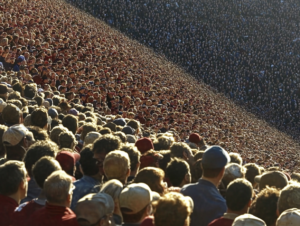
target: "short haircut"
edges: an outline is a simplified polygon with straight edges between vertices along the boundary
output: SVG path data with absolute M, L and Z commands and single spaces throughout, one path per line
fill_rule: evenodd
M 120 150 L 125 152 L 129 155 L 130 161 L 130 167 L 131 171 L 135 171 L 138 163 L 140 163 L 140 161 L 141 153 L 138 151 L 137 147 L 133 144 L 124 144 L 126 145 L 122 145 L 122 148 L 121 146 Z
M 91 123 L 86 123 L 86 124 L 82 126 L 82 131 L 80 137 L 80 138 L 83 142 L 85 138 L 88 133 L 93 131 L 96 132 L 97 130 L 97 126 L 95 124 Z
M 35 87 L 35 86 L 29 84 L 25 86 L 24 95 L 25 97 L 30 98 L 34 98 L 36 96 L 37 90 Z
M 169 164 L 167 165 L 166 172 L 166 176 L 170 181 L 172 185 L 172 186 L 179 187 L 184 179 L 186 175 L 186 174 L 190 173 L 190 168 L 187 162 L 181 159 L 177 158 L 173 158 Z
M 106 176 L 109 180 L 112 179 L 117 179 L 121 181 L 122 182 L 124 182 L 126 174 L 130 168 L 130 161 L 129 157 L 127 153 L 123 151 L 116 150 L 108 153 L 105 158 L 103 164 L 103 169 Z
M 236 179 L 229 184 L 227 188 L 226 197 L 227 208 L 233 211 L 239 211 L 241 210 L 248 204 L 252 197 L 253 193 L 253 189 L 251 183 L 245 179 Z
M 47 200 L 51 203 L 60 204 L 64 204 L 68 197 L 72 188 L 72 180 L 70 176 L 64 171 L 62 170 L 57 170 L 59 171 L 54 171 L 45 181 L 43 190 Z
M 182 194 L 173 192 L 170 192 L 162 197 L 157 201 L 155 205 L 155 209 L 154 218 L 155 226 L 164 226 L 168 225 L 177 226 L 189 225 L 189 216 L 191 215 L 192 211 L 190 203 L 187 200 Z
M 202 163 L 202 159 L 199 159 L 192 165 L 191 170 L 192 178 L 192 182 L 196 183 L 202 176 L 203 172 L 201 164 Z
M 77 134 L 76 133 L 78 126 L 78 121 L 76 117 L 72 115 L 67 115 L 63 118 L 62 122 L 63 126 L 70 130 L 73 134 Z
M 74 145 L 78 144 L 77 143 L 76 139 L 73 133 L 69 131 L 65 131 L 67 132 L 63 132 L 59 134 L 59 145 L 60 149 L 64 148 L 68 148 L 73 149 L 72 144 Z
M 140 128 L 140 124 L 139 121 L 133 119 L 129 120 L 129 122 L 127 124 L 127 126 L 131 126 L 130 127 L 136 130 Z
M 24 183 L 26 180 L 26 171 L 24 163 L 19 161 L 8 161 L 2 165 L 0 165 L 0 182 L 1 180 L 0 187 L 0 194 L 3 195 L 8 196 L 14 194 L 18 191 L 20 183 L 23 181 Z
M 90 145 L 86 145 L 81 151 L 80 154 L 80 158 L 79 162 L 81 166 L 82 172 L 83 170 L 84 175 L 90 176 L 94 176 L 95 175 L 99 172 L 99 168 L 97 164 L 97 160 L 93 158 L 94 155 L 92 151 L 92 144 L 88 144 Z
M 198 151 L 194 156 L 194 161 L 196 161 L 200 159 L 202 159 L 204 152 L 205 151 Z
M 119 196 L 121 192 L 123 189 L 123 185 L 120 181 L 116 179 L 113 179 L 108 181 L 103 184 L 100 191 L 101 193 L 105 193 L 111 196 L 113 199 L 115 201 L 119 199 Z
M 289 185 L 288 185 L 284 188 L 281 190 L 278 202 L 278 209 L 280 215 L 283 211 L 284 211 L 291 208 L 295 208 L 300 209 L 300 184 L 298 183 L 293 183 Z
M 39 127 L 35 126 L 27 126 L 28 130 L 33 133 L 34 138 L 36 141 L 41 140 L 45 140 L 49 139 L 49 137 L 47 131 Z
M 123 144 L 127 142 L 127 138 L 125 134 L 126 133 L 124 133 L 120 131 L 116 132 L 114 132 L 113 135 L 114 135 L 120 138 L 120 139 Z
M 230 159 L 230 163 L 236 163 L 240 165 L 242 165 L 243 161 L 241 156 L 239 155 L 241 154 L 235 153 L 231 153 L 229 154 L 231 161 Z
M 59 145 L 59 137 L 60 133 L 64 132 L 69 131 L 68 129 L 62 126 L 57 126 L 53 128 L 50 133 L 50 139 L 58 145 Z
M 230 163 L 226 165 L 225 168 L 224 177 L 223 175 L 222 181 L 225 187 L 227 187 L 229 183 L 238 178 L 244 178 L 245 176 L 245 171 L 246 171 L 244 167 L 236 163 Z
M 249 163 L 244 165 L 244 166 L 246 169 L 246 171 L 245 178 L 254 185 L 255 183 L 254 179 L 256 176 L 261 174 L 261 172 L 259 166 L 253 163 Z
M 183 142 L 175 142 L 175 144 L 174 142 L 170 148 L 171 152 L 171 157 L 175 157 L 182 158 L 184 157 L 183 153 L 185 153 L 189 151 L 190 150 L 192 149 L 185 143 Z
M 146 167 L 139 171 L 134 180 L 134 183 L 144 183 L 148 185 L 152 191 L 159 192 L 157 193 L 161 194 L 165 191 L 164 190 L 160 185 L 160 181 L 164 179 L 165 174 L 164 171 L 158 168 L 152 167 Z
M 292 172 L 291 179 L 291 180 L 296 182 L 300 182 L 300 173 L 298 173 L 294 172 L 293 174 Z
M 2 139 L 3 135 L 8 128 L 8 127 L 4 125 L 0 125 L 0 158 L 4 157 L 6 153 L 5 148 L 3 144 L 3 143 Z
M 45 156 L 49 156 L 55 158 L 57 153 L 58 153 L 58 146 L 53 142 L 48 140 L 46 141 L 38 141 L 32 145 L 30 147 L 26 153 L 25 157 L 24 158 L 25 166 L 29 175 L 31 176 L 32 174 L 31 175 L 32 166 L 41 158 Z
M 92 149 L 94 153 L 98 153 L 105 152 L 106 154 L 110 152 L 111 151 L 116 150 L 120 148 L 121 144 L 120 138 L 117 137 L 112 135 L 104 135 L 100 137 L 93 143 L 93 145 Z
M 155 142 L 155 149 L 156 151 L 165 150 L 169 150 L 171 145 L 173 144 L 173 140 L 170 137 L 162 136 L 158 138 L 157 139 Z
M 46 109 L 44 108 L 38 108 L 34 110 L 31 115 L 31 124 L 38 127 L 43 128 L 47 125 L 48 121 L 48 113 Z
M 249 213 L 263 220 L 268 225 L 275 225 L 277 217 L 276 210 L 277 212 L 277 205 L 280 192 L 276 188 L 272 188 L 268 187 L 260 191 L 260 192 L 252 204 L 249 210 Z
M 44 182 L 47 178 L 50 175 L 55 171 L 59 170 L 63 170 L 62 169 L 58 161 L 56 161 L 53 157 L 45 156 L 40 159 L 33 165 L 32 169 L 32 173 L 34 178 L 36 182 L 40 188 L 43 188 Z

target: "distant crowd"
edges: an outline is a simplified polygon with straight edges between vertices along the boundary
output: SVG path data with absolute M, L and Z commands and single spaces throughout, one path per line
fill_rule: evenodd
M 300 57 L 299 15 L 300 3 L 294 0 L 274 1 L 262 1 L 190 0 L 163 1 L 157 0 L 127 1 L 90 0 L 86 1 L 76 0 L 69 0 L 73 4 L 108 23 L 131 37 L 152 48 L 158 53 L 162 53 L 170 60 L 180 65 L 197 78 L 212 86 L 246 108 L 282 131 L 289 133 L 295 139 L 299 140 L 300 131 L 299 102 L 300 92 L 299 81 L 300 69 L 298 61 Z

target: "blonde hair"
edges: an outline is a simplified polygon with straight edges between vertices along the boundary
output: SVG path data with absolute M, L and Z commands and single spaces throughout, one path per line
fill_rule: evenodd
M 46 198 L 50 203 L 63 204 L 65 203 L 72 187 L 72 180 L 70 176 L 64 171 L 63 170 L 59 170 L 54 172 L 45 180 L 43 190 L 45 194 Z
M 296 208 L 300 209 L 300 184 L 295 182 L 287 186 L 281 190 L 280 195 L 278 201 L 278 210 L 280 214 L 284 211 L 291 208 Z
M 125 177 L 127 172 L 130 167 L 130 161 L 129 156 L 126 152 L 118 150 L 116 150 L 108 153 L 105 158 L 103 164 L 104 173 L 108 179 L 117 179 L 124 183 Z

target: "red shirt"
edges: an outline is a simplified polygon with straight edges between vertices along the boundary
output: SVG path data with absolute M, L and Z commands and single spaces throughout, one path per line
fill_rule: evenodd
M 76 219 L 76 216 L 72 210 L 67 207 L 52 205 L 46 202 L 46 206 L 39 210 L 34 213 L 30 218 L 29 222 L 30 222 L 29 226 L 79 226 Z
M 39 204 L 33 200 L 30 201 L 22 204 L 20 206 L 16 208 L 13 214 L 12 225 L 15 226 L 29 226 L 29 220 L 31 215 L 35 212 L 39 210 L 45 206 L 40 204 Z
M 18 203 L 13 199 L 7 196 L 1 195 L 0 196 L 0 226 L 7 226 L 11 225 L 12 221 L 12 217 L 14 210 L 18 207 Z
M 236 217 L 238 217 L 238 215 L 233 213 L 225 213 L 224 216 L 220 217 L 221 218 L 216 219 L 209 224 L 208 226 L 232 226 L 233 223 Z
M 155 226 L 153 223 L 154 218 L 152 214 L 151 216 L 149 216 L 145 218 L 144 219 L 140 225 L 138 226 Z

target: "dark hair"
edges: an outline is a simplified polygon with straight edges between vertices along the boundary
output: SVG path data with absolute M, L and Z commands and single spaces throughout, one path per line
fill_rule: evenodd
M 171 161 L 171 155 L 169 150 L 161 150 L 163 151 L 159 151 L 159 155 L 160 153 L 163 157 L 164 158 L 159 161 L 159 166 L 162 170 L 166 171 L 167 164 Z
M 249 210 L 249 213 L 263 220 L 268 226 L 273 225 L 275 225 L 275 223 L 277 219 L 277 213 L 276 215 L 277 207 L 277 203 L 279 198 L 280 192 L 280 191 L 275 188 L 272 188 L 268 187 L 260 191 L 260 192 L 252 204 Z
M 122 208 L 122 207 L 120 208 L 122 213 L 123 221 L 125 223 L 136 223 L 140 222 L 147 209 L 148 205 L 146 205 L 143 209 L 138 212 L 134 214 L 126 214 L 127 210 L 128 211 L 130 210 L 127 208 Z
M 129 155 L 130 161 L 130 167 L 131 171 L 135 171 L 136 169 L 137 164 L 141 162 L 140 161 L 141 154 L 136 147 L 132 144 L 127 144 L 123 145 L 120 149 L 120 150 L 125 152 Z
M 231 161 L 230 159 L 230 163 L 236 163 L 240 165 L 242 165 L 242 160 L 241 156 L 237 153 L 231 153 L 229 154 Z
M 185 156 L 182 154 L 189 150 L 190 148 L 186 143 L 182 142 L 175 142 L 175 144 L 174 142 L 170 148 L 171 152 L 171 157 L 175 157 L 182 158 Z
M 125 134 L 126 133 L 124 133 L 120 131 L 116 132 L 115 132 L 112 134 L 118 137 L 119 137 L 122 142 L 122 143 L 126 143 L 127 142 L 127 138 Z
M 102 135 L 107 135 L 112 133 L 110 128 L 106 127 L 107 128 L 103 128 L 98 132 Z
M 88 133 L 93 131 L 96 132 L 97 130 L 97 126 L 95 124 L 91 123 L 86 123 L 86 124 L 82 126 L 82 130 L 80 138 L 83 142 L 85 138 Z
M 4 157 L 6 153 L 5 148 L 3 144 L 2 139 L 4 133 L 8 128 L 8 127 L 4 125 L 0 125 L 0 158 L 3 158 Z
M 82 170 L 85 176 L 86 175 L 91 176 L 95 175 L 99 172 L 99 168 L 97 165 L 97 160 L 93 158 L 92 145 L 93 144 L 88 144 L 90 145 L 85 146 L 80 153 L 80 157 L 81 155 L 79 162 L 81 166 Z
M 49 137 L 46 130 L 41 129 L 40 127 L 34 126 L 27 126 L 28 130 L 33 133 L 34 138 L 36 141 L 41 140 L 45 140 L 49 139 Z
M 54 171 L 61 170 L 61 167 L 59 163 L 53 158 L 48 156 L 44 156 L 35 163 L 32 168 L 32 173 L 34 178 L 36 182 L 40 188 L 43 188 L 44 182 L 47 178 L 47 177 L 51 175 Z
M 192 166 L 191 169 L 192 178 L 192 182 L 194 183 L 198 182 L 198 181 L 202 176 L 202 172 L 203 174 L 201 163 L 202 163 L 202 159 L 198 159 Z
M 44 108 L 38 108 L 34 110 L 31 115 L 31 119 L 32 125 L 37 126 L 41 128 L 43 128 L 47 125 L 48 121 L 48 113 L 46 109 Z
M 121 144 L 120 138 L 112 135 L 104 135 L 98 138 L 98 139 L 94 141 L 93 145 L 92 150 L 94 153 L 98 153 L 105 152 L 106 154 L 110 152 L 110 151 L 117 150 L 120 148 Z
M 70 130 L 75 136 L 78 126 L 78 121 L 76 117 L 72 115 L 67 115 L 63 118 L 62 122 L 63 126 Z
M 233 211 L 239 211 L 241 210 L 248 204 L 252 197 L 253 193 L 253 189 L 251 183 L 244 179 L 236 179 L 228 185 L 226 195 L 226 201 L 228 209 L 229 209 Z
M 31 99 L 35 97 L 37 92 L 35 88 L 36 87 L 34 87 L 31 85 L 26 85 L 25 88 L 24 92 L 24 96 L 28 98 L 32 98 Z
M 255 177 L 256 176 L 261 174 L 259 166 L 258 166 L 254 163 L 247 163 L 249 164 L 245 164 L 244 167 L 246 168 L 246 172 L 245 177 L 253 186 L 255 183 L 254 179 Z
M 200 159 L 202 159 L 204 152 L 205 151 L 198 151 L 194 156 L 194 161 L 196 161 Z
M 172 158 L 171 162 L 167 165 L 166 172 L 166 176 L 170 181 L 172 185 L 172 186 L 179 187 L 181 187 L 180 186 L 186 175 L 187 174 L 189 173 L 189 166 L 187 162 L 181 159 L 177 158 Z
M 30 147 L 26 153 L 25 157 L 24 158 L 25 166 L 29 175 L 31 176 L 32 175 L 31 170 L 32 170 L 32 166 L 41 158 L 45 156 L 55 157 L 58 152 L 58 147 L 54 142 L 47 140 L 45 141 L 38 141 L 32 145 Z

